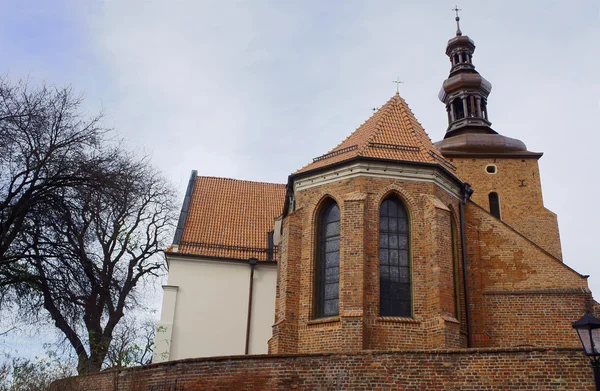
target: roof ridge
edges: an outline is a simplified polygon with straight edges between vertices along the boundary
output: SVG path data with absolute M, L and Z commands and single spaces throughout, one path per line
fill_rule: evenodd
M 405 126 L 410 127 L 410 134 L 412 138 L 416 139 L 416 141 L 420 146 L 422 151 L 427 149 L 422 141 L 420 137 L 417 136 L 416 131 L 409 115 L 406 111 L 410 111 L 410 115 L 411 113 L 414 118 L 414 115 L 408 106 L 408 105 L 404 99 L 398 95 L 398 96 L 402 101 L 403 105 L 399 105 L 401 114 L 402 116 L 406 116 L 406 122 L 408 122 L 408 125 L 406 125 L 403 120 L 402 123 Z
M 373 139 L 378 135 L 379 135 L 382 130 L 381 125 L 382 121 L 389 115 L 394 106 L 393 101 L 400 95 L 397 93 L 390 98 L 386 104 L 377 111 L 374 115 L 381 111 L 385 108 L 385 110 L 382 114 L 378 119 L 375 126 L 375 131 L 366 141 L 359 149 L 357 155 L 362 156 L 364 151 L 368 148 Z
M 446 161 L 435 146 L 420 122 L 416 118 L 414 114 L 404 99 L 396 92 L 371 117 L 357 128 L 339 144 L 327 153 L 316 158 L 311 162 L 295 172 L 297 174 L 333 164 L 342 162 L 355 157 L 364 157 L 402 161 L 407 161 L 438 164 L 446 166 Z M 456 170 L 448 164 L 449 169 Z
M 239 182 L 251 183 L 260 184 L 272 185 L 281 186 L 286 186 L 286 184 L 282 183 L 278 183 L 261 181 L 257 181 L 240 179 L 224 177 L 208 176 L 201 175 L 197 175 L 196 178 L 213 179 L 230 181 Z
M 342 145 L 349 139 L 359 130 L 368 122 L 373 119 L 378 114 L 380 110 L 377 110 L 369 117 L 362 123 L 357 127 L 345 138 L 327 153 L 326 154 L 333 152 Z M 378 123 L 380 122 L 380 118 L 377 122 Z

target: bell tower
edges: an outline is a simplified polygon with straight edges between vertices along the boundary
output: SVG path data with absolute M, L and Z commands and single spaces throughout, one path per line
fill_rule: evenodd
M 457 25 L 456 36 L 449 40 L 445 53 L 449 57 L 451 64 L 450 76 L 444 82 L 439 94 L 439 98 L 446 106 L 448 117 L 448 126 L 446 138 L 466 133 L 487 134 L 497 134 L 491 127 L 491 123 L 488 118 L 487 109 L 487 99 L 492 87 L 490 83 L 476 71 L 473 61 L 473 56 L 475 49 L 475 43 L 467 36 L 463 36 L 459 24 L 460 18 L 457 13 L 456 19 Z
M 488 112 L 488 99 L 493 86 L 475 68 L 473 57 L 476 47 L 474 41 L 462 33 L 458 13 L 459 9 L 455 7 L 457 28 L 456 34 L 448 42 L 445 54 L 450 58 L 451 66 L 449 76 L 443 83 L 438 97 L 446 107 L 448 123 L 444 139 L 435 143 L 441 154 L 454 165 L 460 178 L 471 184 L 474 191 L 473 201 L 547 251 L 557 258 L 562 259 L 557 219 L 555 214 L 544 207 L 538 163 L 543 153 L 531 152 L 521 140 L 504 136 L 492 128 Z

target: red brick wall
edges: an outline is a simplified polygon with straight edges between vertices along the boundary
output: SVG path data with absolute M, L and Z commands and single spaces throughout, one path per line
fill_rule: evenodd
M 476 204 L 469 202 L 466 206 L 466 235 L 471 318 L 474 346 L 521 346 L 525 345 L 546 346 L 578 346 L 579 342 L 571 327 L 571 323 L 578 319 L 585 313 L 587 301 L 592 299 L 587 284 L 587 279 L 555 258 L 511 228 L 496 219 Z
M 543 349 L 521 348 L 517 349 L 494 349 L 390 352 L 372 352 L 278 356 L 222 357 L 186 360 L 156 364 L 119 373 L 108 371 L 85 378 L 72 378 L 55 383 L 52 391 L 134 391 L 138 390 L 171 391 L 235 391 L 342 390 L 442 391 L 517 390 L 564 390 L 593 391 L 594 387 L 592 372 L 587 358 L 579 351 L 572 349 Z
M 453 348 L 466 347 L 466 316 L 461 261 L 458 268 L 460 316 L 456 318 L 455 275 L 452 252 L 451 215 L 458 226 L 458 201 L 445 190 L 429 182 L 401 181 L 369 177 L 356 178 L 330 183 L 296 192 L 296 210 L 285 218 L 281 256 L 276 319 L 269 352 L 273 354 L 294 353 L 307 353 L 418 348 Z M 548 346 L 578 346 L 570 324 L 583 314 L 591 296 L 585 279 L 528 236 L 490 215 L 487 210 L 469 201 L 465 207 L 470 319 L 473 345 L 479 347 Z M 410 234 L 413 304 L 413 316 L 405 318 L 379 317 L 379 204 L 390 193 L 396 194 L 404 203 L 410 215 Z M 340 316 L 326 319 L 313 319 L 313 293 L 315 250 L 315 219 L 321 204 L 328 197 L 336 200 L 341 210 Z M 531 189 L 533 200 L 541 201 L 541 192 Z M 543 319 L 540 331 L 533 331 L 530 324 L 539 323 Z M 523 170 L 532 169 L 531 164 L 524 164 Z M 511 161 L 511 165 L 519 165 L 520 161 Z M 461 228 L 456 226 L 457 238 Z
M 502 220 L 516 229 L 556 257 L 562 259 L 560 240 L 557 217 L 554 213 L 544 207 L 538 163 L 537 159 L 499 158 L 451 158 L 450 161 L 456 166 L 459 177 L 472 185 L 474 192 L 471 199 L 489 212 L 489 200 L 488 196 L 490 192 L 497 192 L 499 196 Z M 497 168 L 497 174 L 490 174 L 485 171 L 488 164 L 494 164 Z
M 286 216 L 282 243 L 276 320 L 269 353 L 305 353 L 370 349 L 398 349 L 410 347 L 464 347 L 467 343 L 455 318 L 454 275 L 450 221 L 453 210 L 458 210 L 458 200 L 439 187 L 429 182 L 402 181 L 369 177 L 358 177 L 331 183 L 296 192 L 296 211 Z M 392 192 L 404 202 L 410 216 L 411 233 L 410 238 L 413 291 L 413 316 L 409 318 L 384 318 L 379 316 L 379 205 Z M 321 205 L 326 198 L 334 198 L 341 210 L 340 281 L 340 315 L 331 319 L 313 319 L 313 293 L 315 250 L 315 220 Z M 284 345 L 283 340 L 297 340 L 297 344 Z

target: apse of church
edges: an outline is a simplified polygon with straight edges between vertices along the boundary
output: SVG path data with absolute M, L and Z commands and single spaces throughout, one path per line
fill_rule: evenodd
M 440 155 L 402 98 L 397 94 L 341 144 L 292 175 L 288 187 L 289 202 L 286 208 L 280 252 L 276 322 L 270 346 L 271 353 L 364 350 L 415 347 L 467 347 L 466 325 L 462 297 L 462 267 L 458 261 L 461 246 L 455 233 L 460 232 L 458 212 L 465 185 L 454 175 L 454 167 Z

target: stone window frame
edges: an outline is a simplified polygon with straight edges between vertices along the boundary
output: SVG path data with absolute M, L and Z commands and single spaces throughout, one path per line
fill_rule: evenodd
M 487 174 L 492 175 L 496 175 L 498 173 L 498 169 L 496 164 L 487 164 L 484 169 Z M 493 167 L 493 172 L 488 171 L 488 167 Z

